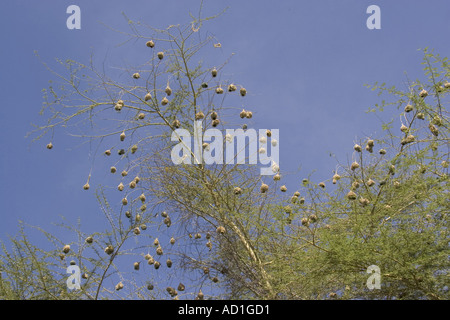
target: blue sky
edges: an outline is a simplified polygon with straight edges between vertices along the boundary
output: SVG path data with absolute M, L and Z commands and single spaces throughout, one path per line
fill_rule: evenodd
M 363 85 L 378 81 L 405 87 L 406 73 L 411 80 L 422 77 L 420 48 L 430 47 L 443 56 L 449 56 L 450 2 L 443 0 L 416 0 L 378 1 L 349 0 L 285 1 L 249 0 L 210 1 L 204 3 L 204 15 L 216 14 L 228 6 L 226 13 L 204 27 L 223 45 L 213 59 L 222 61 L 235 53 L 226 70 L 226 75 L 247 87 L 249 108 L 254 112 L 253 128 L 280 128 L 280 153 L 281 171 L 290 175 L 286 181 L 287 188 L 295 189 L 303 177 L 316 170 L 316 181 L 329 178 L 337 165 L 328 153 L 333 152 L 341 162 L 346 162 L 356 138 L 381 134 L 378 118 L 364 112 L 382 99 Z M 0 240 L 16 233 L 18 219 L 51 231 L 53 222 L 59 222 L 61 214 L 73 223 L 80 217 L 86 232 L 102 218 L 94 195 L 82 190 L 92 163 L 87 146 L 58 130 L 53 141 L 55 148 L 49 152 L 45 147 L 51 137 L 46 137 L 34 144 L 24 136 L 32 129 L 31 123 L 43 124 L 46 119 L 38 115 L 42 102 L 42 91 L 52 77 L 32 52 L 37 49 L 43 61 L 51 63 L 55 57 L 87 62 L 92 51 L 101 60 L 108 54 L 118 60 L 111 62 L 116 66 L 121 62 L 113 54 L 121 40 L 116 33 L 104 27 L 101 22 L 121 30 L 127 26 L 121 14 L 159 28 L 189 21 L 188 10 L 197 14 L 199 2 L 191 0 L 145 1 L 76 1 L 3 1 L 2 6 L 3 17 L 0 21 L 1 48 L 0 81 L 2 106 L 0 110 L 0 143 L 3 152 L 0 161 L 0 186 L 1 208 Z M 81 30 L 67 30 L 66 25 L 66 9 L 71 3 L 81 7 Z M 369 30 L 366 26 L 366 8 L 373 3 L 381 7 L 381 30 Z M 93 185 L 101 182 L 99 177 L 91 180 Z M 123 61 L 133 57 L 131 52 Z M 67 235 L 67 241 L 75 241 Z

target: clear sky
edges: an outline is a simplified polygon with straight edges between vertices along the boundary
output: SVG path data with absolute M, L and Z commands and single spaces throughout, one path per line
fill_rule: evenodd
M 422 77 L 420 48 L 430 47 L 443 56 L 450 56 L 450 0 L 316 0 L 312 1 L 294 0 L 272 1 L 265 0 L 227 1 L 205 0 L 204 15 L 216 14 L 228 6 L 227 12 L 205 26 L 222 45 L 214 59 L 221 61 L 235 53 L 226 70 L 228 77 L 247 87 L 249 108 L 254 112 L 253 128 L 280 129 L 280 162 L 282 172 L 292 175 L 286 179 L 287 188 L 295 189 L 303 177 L 316 170 L 315 181 L 329 178 L 337 163 L 328 154 L 333 152 L 341 162 L 347 162 L 356 139 L 381 133 L 380 124 L 376 117 L 364 112 L 382 99 L 363 85 L 378 81 L 405 87 L 406 80 Z M 92 163 L 88 155 L 89 148 L 58 130 L 53 141 L 55 148 L 50 151 L 44 147 L 50 140 L 49 135 L 36 143 L 24 137 L 32 128 L 31 123 L 43 124 L 46 119 L 38 114 L 42 104 L 42 91 L 52 77 L 32 52 L 37 49 L 43 61 L 51 62 L 55 57 L 87 62 L 92 51 L 100 60 L 114 50 L 121 40 L 116 33 L 106 28 L 103 23 L 120 30 L 127 26 L 121 13 L 159 28 L 190 21 L 188 12 L 198 13 L 198 0 L 170 0 L 164 1 L 142 0 L 126 1 L 46 0 L 32 1 L 2 1 L 2 18 L 0 22 L 0 86 L 1 90 L 0 125 L 0 189 L 1 205 L 0 240 L 16 233 L 18 219 L 51 231 L 52 223 L 60 221 L 60 214 L 73 223 L 80 217 L 85 231 L 89 230 L 101 216 L 95 196 L 82 190 Z M 81 30 L 69 30 L 66 26 L 66 7 L 76 3 L 81 9 Z M 381 8 L 381 30 L 370 30 L 366 27 L 367 7 L 374 4 Z M 92 181 L 92 185 L 102 182 L 99 175 Z M 112 61 L 117 66 L 121 61 Z

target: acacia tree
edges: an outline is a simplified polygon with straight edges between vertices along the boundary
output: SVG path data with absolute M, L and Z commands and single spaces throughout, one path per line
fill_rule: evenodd
M 81 226 L 61 225 L 76 235 L 76 241 L 65 243 L 43 230 L 53 247 L 48 249 L 34 247 L 23 230 L 20 238 L 12 239 L 12 251 L 4 245 L 0 266 L 2 273 L 0 295 L 5 298 L 26 299 L 92 299 L 113 298 L 144 299 L 167 298 L 182 299 L 227 298 L 238 299 L 415 298 L 448 298 L 445 281 L 448 264 L 448 116 L 445 105 L 450 85 L 446 81 L 450 73 L 447 60 L 425 50 L 424 61 L 428 82 L 411 82 L 408 92 L 376 85 L 372 88 L 394 95 L 403 124 L 398 132 L 392 122 L 383 125 L 387 136 L 361 139 L 354 147 L 352 163 L 340 165 L 329 181 L 314 183 L 312 177 L 303 180 L 297 191 L 288 193 L 275 163 L 273 178 L 260 176 L 257 166 L 215 163 L 174 164 L 171 155 L 174 142 L 185 143 L 175 130 L 181 127 L 194 136 L 194 121 L 201 121 L 203 134 L 208 128 L 246 128 L 253 114 L 246 109 L 247 91 L 243 86 L 221 76 L 227 62 L 219 66 L 203 66 L 197 57 L 220 46 L 210 34 L 201 32 L 209 18 L 194 18 L 192 23 L 160 30 L 129 20 L 130 32 L 121 32 L 128 37 L 141 43 L 146 56 L 140 65 L 121 69 L 128 79 L 118 82 L 116 73 L 111 76 L 89 64 L 72 61 L 57 61 L 66 71 L 58 72 L 46 64 L 60 82 L 45 91 L 43 113 L 50 112 L 47 124 L 36 128 L 37 140 L 61 126 L 73 127 L 81 138 L 97 145 L 98 154 L 108 165 L 113 178 L 97 188 L 96 194 L 107 223 L 105 230 L 92 234 L 83 233 Z M 73 259 L 83 274 L 81 290 L 67 291 L 66 282 L 68 261 Z M 367 269 L 372 264 L 381 268 L 382 290 L 369 290 L 366 285 Z M 83 188 L 91 192 L 90 177 L 98 171 L 93 167 Z M 214 142 L 203 140 L 198 147 L 207 150 Z M 269 131 L 263 142 L 274 141 Z M 58 147 L 50 142 L 46 148 Z

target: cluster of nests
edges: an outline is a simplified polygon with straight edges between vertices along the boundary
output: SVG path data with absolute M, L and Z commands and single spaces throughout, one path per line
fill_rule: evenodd
M 163 106 L 167 105 L 169 101 L 168 97 L 172 94 L 172 90 L 168 83 L 165 89 L 166 96 L 160 100 L 160 104 Z M 213 111 L 211 114 L 212 126 L 217 127 L 220 123 L 217 113 Z M 234 83 L 230 83 L 227 88 L 228 92 L 232 92 L 237 91 L 237 87 Z M 241 113 L 241 118 L 252 118 L 252 112 L 243 110 L 244 114 Z M 171 126 L 176 129 L 181 126 L 181 122 L 177 119 L 172 121 Z M 123 101 L 119 100 L 115 106 L 115 110 L 119 111 L 124 107 Z M 197 120 L 201 120 L 205 118 L 205 116 L 203 112 L 200 111 L 196 113 L 195 118 Z M 216 94 L 223 94 L 224 90 L 220 84 L 215 90 Z M 146 46 L 152 48 L 156 47 L 154 41 L 151 40 L 146 42 Z M 247 90 L 242 86 L 239 91 L 240 95 L 243 97 L 247 94 Z M 215 67 L 211 71 L 211 75 L 214 79 L 218 75 L 218 71 Z M 149 91 L 144 98 L 145 101 L 148 101 L 152 99 L 152 95 Z M 158 52 L 157 56 L 160 61 L 164 58 L 164 52 Z M 136 80 L 140 78 L 140 73 L 135 73 L 131 76 Z M 145 114 L 141 113 L 138 115 L 138 119 L 145 119 Z M 208 84 L 204 81 L 201 85 L 202 88 L 208 88 Z

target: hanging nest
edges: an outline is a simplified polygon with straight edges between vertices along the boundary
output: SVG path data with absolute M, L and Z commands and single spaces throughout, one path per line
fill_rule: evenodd
M 185 289 L 185 285 L 181 283 L 179 283 L 177 290 L 180 291 L 184 291 Z
M 217 127 L 219 125 L 220 121 L 219 119 L 216 119 L 212 121 L 212 127 Z
M 89 244 L 93 243 L 93 237 L 92 236 L 88 236 L 85 240 L 85 242 Z
M 158 246 L 158 248 L 156 250 L 157 255 L 163 255 L 163 250 L 161 246 Z
M 162 217 L 164 218 L 168 217 L 168 215 L 166 211 L 163 211 L 161 214 Z
M 402 145 L 405 145 L 415 141 L 415 137 L 412 135 L 408 135 L 407 137 L 402 139 L 401 142 Z
M 160 265 L 161 265 L 160 262 L 156 261 L 154 263 L 154 267 L 156 270 L 159 269 Z
M 217 71 L 215 67 L 214 69 L 212 69 L 211 73 L 212 77 L 216 77 L 217 75 Z
M 171 296 L 172 297 L 176 296 L 178 294 L 176 290 L 175 289 L 171 287 L 167 287 L 166 290 Z
M 407 113 L 411 112 L 413 110 L 413 106 L 409 104 L 405 106 L 404 111 Z
M 245 118 L 247 114 L 247 113 L 244 108 L 240 113 L 240 118 Z
M 121 111 L 124 105 L 124 102 L 121 100 L 120 100 L 115 104 L 114 109 L 117 111 Z
M 269 186 L 266 184 L 262 183 L 261 188 L 260 186 L 260 191 L 261 193 L 265 193 L 269 190 Z
M 134 268 L 134 270 L 139 270 L 140 265 L 139 262 L 134 262 L 133 266 Z
M 110 169 L 111 174 L 112 173 L 116 173 L 117 170 L 116 167 L 112 166 Z
M 199 111 L 200 112 L 197 112 L 195 116 L 195 120 L 200 120 L 204 118 L 204 116 L 203 112 Z
M 309 226 L 309 222 L 308 218 L 302 218 L 301 221 L 302 225 L 307 227 Z
M 318 187 L 325 188 L 325 183 L 324 182 L 320 182 L 318 185 L 320 186 Z
M 358 181 L 354 181 L 352 184 L 352 189 L 354 190 L 360 187 L 360 183 Z
M 278 181 L 282 179 L 281 178 L 280 174 L 275 174 L 277 175 L 274 175 L 273 179 L 274 181 Z
M 126 197 L 122 199 L 122 203 L 123 205 L 127 205 L 128 203 L 128 201 Z
M 120 184 L 119 182 L 118 189 L 119 191 L 123 191 L 124 190 L 124 186 L 122 182 Z
M 114 249 L 112 245 L 107 245 L 109 246 L 105 247 L 104 251 L 107 255 L 111 255 L 114 251 Z
M 305 198 L 303 197 L 302 197 L 299 199 L 299 203 L 302 204 L 306 203 L 305 202 Z
M 226 230 L 223 226 L 219 226 L 216 230 L 216 232 L 220 234 L 224 234 L 226 231 Z
M 424 97 L 428 96 L 428 93 L 424 88 L 419 94 L 419 96 L 422 98 L 426 98 Z
M 152 48 L 155 46 L 154 42 L 151 40 L 146 42 L 146 46 Z
M 242 87 L 240 90 L 240 94 L 242 97 L 246 96 L 247 92 L 247 90 L 246 89 Z
M 152 289 L 153 291 L 154 287 L 152 284 L 148 284 L 147 287 L 147 289 L 151 291 Z
M 121 173 L 122 176 L 124 177 L 128 175 L 128 172 L 125 170 L 124 169 Z
M 439 132 L 437 128 L 432 124 L 430 122 L 429 127 L 429 128 L 431 132 L 434 136 L 438 136 Z
M 172 90 L 169 86 L 168 84 L 165 89 L 165 94 L 166 92 L 167 96 L 170 96 L 172 94 Z
M 141 229 L 145 231 L 147 228 L 146 224 L 142 224 L 141 227 Z
M 89 183 L 86 183 L 83 187 L 84 190 L 88 190 L 90 187 Z
M 140 214 L 136 214 L 135 219 L 136 222 L 139 222 L 141 219 L 141 215 Z
M 368 205 L 370 201 L 368 199 L 361 197 L 360 197 L 359 201 L 362 206 L 364 207 Z
M 166 264 L 168 268 L 171 268 L 173 263 L 172 262 L 170 258 L 169 257 L 166 261 Z
M 126 137 L 125 132 L 122 132 L 120 135 L 120 140 L 123 141 L 124 141 L 125 137 Z
M 288 205 L 284 207 L 284 210 L 286 214 L 291 214 L 292 212 L 292 207 L 291 207 Z
M 129 185 L 130 188 L 133 189 L 136 187 L 136 181 L 134 180 L 130 182 Z
M 131 76 L 135 79 L 139 79 L 140 78 L 140 74 L 139 73 L 135 73 Z
M 309 217 L 309 221 L 311 221 L 313 223 L 317 222 L 318 218 L 315 214 L 311 214 Z
M 442 126 L 443 124 L 442 119 L 437 115 L 436 114 L 433 118 L 432 123 L 438 126 Z
M 228 87 L 228 92 L 232 92 L 237 90 L 236 86 L 234 84 L 230 84 Z
M 157 55 L 158 59 L 162 60 L 164 57 L 164 52 L 158 52 Z
M 242 194 L 242 189 L 239 187 L 235 187 L 234 189 L 234 193 L 235 195 L 239 195 Z
M 141 232 L 139 228 L 140 227 L 135 227 L 133 231 L 135 235 L 139 235 Z
M 149 93 L 147 93 L 144 98 L 145 101 L 151 100 L 152 98 L 151 94 Z
M 168 104 L 169 100 L 168 101 L 167 97 L 164 97 L 161 101 L 161 105 L 165 106 L 166 105 Z
M 400 128 L 400 132 L 401 131 L 405 133 L 409 131 L 408 127 L 403 124 L 402 124 Z
M 417 113 L 417 118 L 421 120 L 424 120 L 425 118 L 425 114 L 421 112 Z
M 250 119 L 251 117 L 252 119 L 252 112 L 251 111 L 247 111 L 246 114 L 246 118 Z
M 209 240 L 206 244 L 206 246 L 210 251 L 212 248 L 212 244 Z
M 355 160 L 351 165 L 351 170 L 353 171 L 360 167 L 360 166 Z
M 47 150 L 48 148 L 49 150 L 53 148 L 53 144 L 51 142 L 47 144 L 46 146 Z
M 337 181 L 341 179 L 341 176 L 339 174 L 335 173 L 332 178 L 333 180 L 334 185 L 336 182 Z
M 379 152 L 381 155 L 385 155 L 386 154 L 386 150 L 384 149 L 380 149 Z
M 194 237 L 196 239 L 201 239 L 201 234 L 200 233 L 196 233 Z
M 138 115 L 138 119 L 141 120 L 143 120 L 145 118 L 145 114 L 143 113 L 139 113 Z
M 110 156 L 111 155 L 111 151 L 110 150 L 106 150 L 104 153 L 105 155 Z
M 353 147 L 355 151 L 360 152 L 362 151 L 362 149 L 360 145 L 356 144 L 355 143 L 354 147 Z
M 139 197 L 139 199 L 142 201 L 140 202 L 145 202 L 146 201 L 146 197 L 145 194 L 142 193 Z
M 347 194 L 347 198 L 350 200 L 356 200 L 357 196 L 356 195 L 353 191 L 349 191 Z
M 125 215 L 127 218 L 131 218 L 131 214 L 130 211 L 126 211 L 125 214 Z
M 168 227 L 172 226 L 171 225 L 171 221 L 170 217 L 166 217 L 164 220 L 164 224 Z
M 174 237 L 171 237 L 170 242 L 171 245 L 174 245 L 176 241 Z
M 287 191 L 287 187 L 284 185 L 280 187 L 280 191 L 282 192 L 286 192 Z
M 375 185 L 375 181 L 371 179 L 370 179 L 367 181 L 367 185 L 370 187 L 374 185 Z
M 122 282 L 120 282 L 115 286 L 115 290 L 118 291 L 124 288 L 124 286 Z
M 179 120 L 175 119 L 177 120 L 175 120 L 172 122 L 172 126 L 176 128 L 180 128 L 181 124 Z
M 70 245 L 66 245 L 64 246 L 62 251 L 66 254 L 70 251 Z
M 125 154 L 125 150 L 124 149 L 120 149 L 118 152 L 118 155 L 122 155 Z
M 194 299 L 199 300 L 203 300 L 204 299 L 204 295 L 200 289 L 199 292 L 196 298 Z
M 216 111 L 212 111 L 210 116 L 212 120 L 216 120 L 218 117 L 218 113 Z
M 223 94 L 224 90 L 220 87 L 222 86 L 220 86 L 216 88 L 215 92 L 218 94 Z
M 150 255 L 150 256 L 147 260 L 148 265 L 153 265 L 155 262 L 154 258 Z

